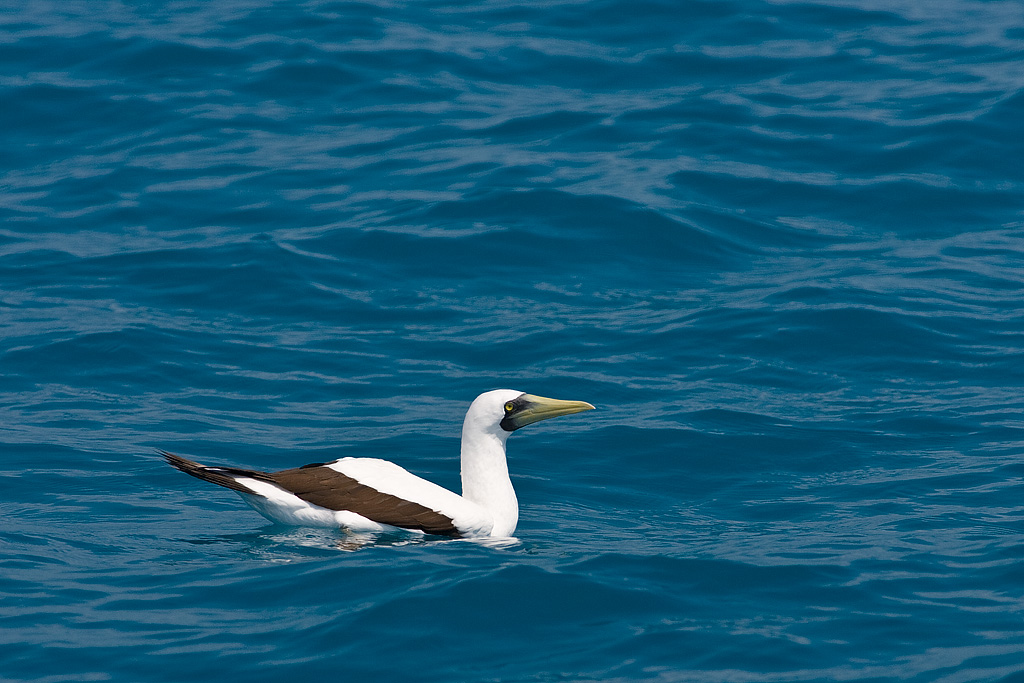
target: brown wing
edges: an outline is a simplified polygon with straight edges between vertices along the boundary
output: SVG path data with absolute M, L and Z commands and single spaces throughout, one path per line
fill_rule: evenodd
M 333 469 L 317 464 L 267 474 L 269 480 L 308 502 L 332 510 L 347 510 L 379 523 L 410 529 L 416 529 L 432 534 L 456 537 L 461 535 L 449 517 L 417 503 L 392 495 L 381 492 Z
M 236 481 L 234 477 L 246 477 L 274 484 L 313 504 L 332 510 L 353 512 L 376 522 L 409 529 L 417 529 L 430 534 L 458 537 L 462 536 L 450 518 L 422 505 L 377 490 L 319 463 L 273 473 L 220 466 L 209 467 L 167 452 L 160 451 L 169 464 L 186 473 L 206 481 L 243 493 L 252 494 L 252 490 Z

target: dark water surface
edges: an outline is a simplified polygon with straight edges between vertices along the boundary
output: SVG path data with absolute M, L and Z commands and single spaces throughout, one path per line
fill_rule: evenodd
M 0 18 L 0 681 L 77 681 L 882 681 L 1024 681 L 1024 6 L 1017 1 L 655 2 L 8 2 Z M 154 455 L 159 447 L 211 461 L 272 470 L 349 455 L 384 457 L 455 489 L 461 414 L 480 391 L 502 387 L 595 403 L 600 410 L 524 429 L 509 441 L 510 466 L 522 506 L 517 545 L 388 538 L 357 548 L 340 532 L 272 527 L 230 493 L 180 475 Z

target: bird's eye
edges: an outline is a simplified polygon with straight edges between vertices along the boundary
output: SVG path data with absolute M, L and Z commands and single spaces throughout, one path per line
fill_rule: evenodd
M 504 410 L 506 413 L 510 413 L 515 409 L 515 405 L 513 402 L 509 401 L 504 406 Z

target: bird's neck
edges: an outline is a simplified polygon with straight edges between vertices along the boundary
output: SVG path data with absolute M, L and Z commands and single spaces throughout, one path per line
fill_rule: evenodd
M 491 514 L 493 521 L 492 536 L 510 536 L 515 529 L 518 519 L 518 503 L 507 469 L 504 436 L 489 432 L 478 432 L 464 428 L 462 441 L 461 470 L 463 497 L 483 507 Z

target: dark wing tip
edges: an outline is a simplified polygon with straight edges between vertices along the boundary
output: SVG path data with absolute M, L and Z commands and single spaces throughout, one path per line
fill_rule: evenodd
M 157 449 L 157 453 L 162 456 L 167 463 L 178 468 L 186 462 L 189 462 L 185 458 L 163 450 Z
M 254 493 L 251 489 L 236 481 L 236 477 L 248 477 L 270 481 L 267 474 L 263 472 L 226 467 L 210 467 L 165 451 L 157 450 L 170 465 L 183 472 L 199 479 L 243 493 Z
M 169 452 L 157 449 L 157 451 L 165 460 L 168 464 L 183 472 L 196 476 L 197 471 L 204 469 L 204 466 L 199 463 L 187 459 Z

